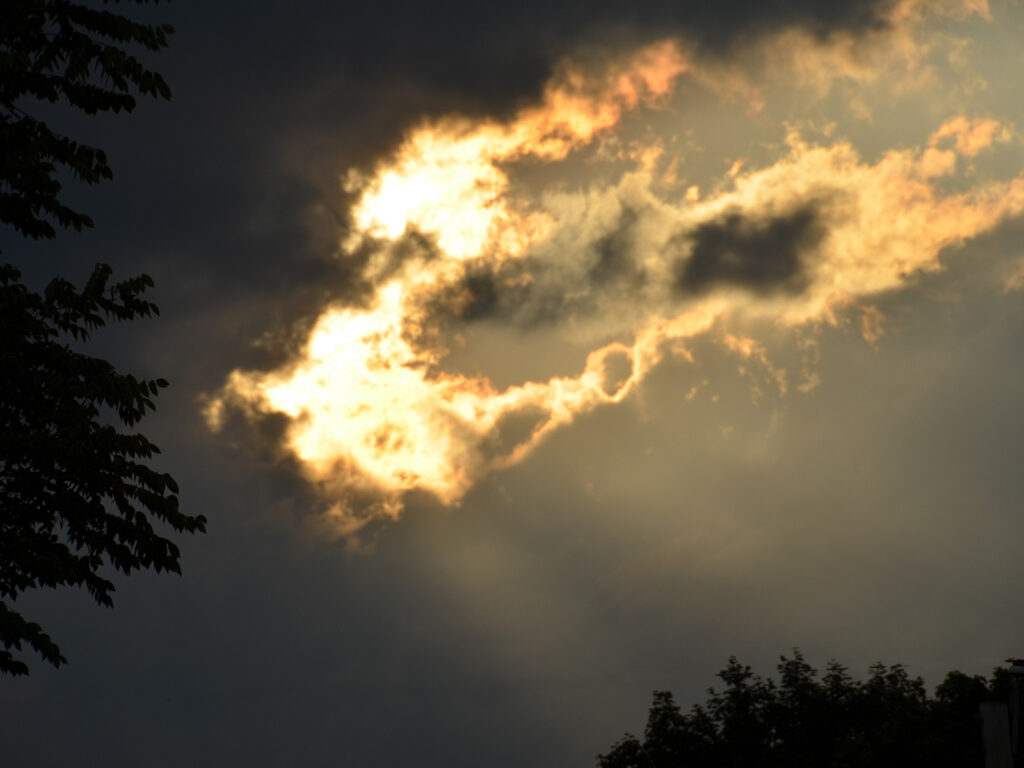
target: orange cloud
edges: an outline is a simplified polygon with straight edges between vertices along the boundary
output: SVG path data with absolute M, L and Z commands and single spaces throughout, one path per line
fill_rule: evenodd
M 955 147 L 957 152 L 968 157 L 973 157 L 989 147 L 997 140 L 1006 141 L 1009 137 L 1009 130 L 997 120 L 981 118 L 969 119 L 963 115 L 959 115 L 945 122 L 942 126 L 933 133 L 929 141 L 929 147 L 936 147 L 944 138 L 951 137 L 955 139 Z
M 510 180 L 498 164 L 530 157 L 551 161 L 563 159 L 574 149 L 615 125 L 625 112 L 643 103 L 653 104 L 668 95 L 675 79 L 689 68 L 687 60 L 674 43 L 664 42 L 646 48 L 595 77 L 568 66 L 545 90 L 540 104 L 523 110 L 508 124 L 452 118 L 414 130 L 396 151 L 394 158 L 377 168 L 372 178 L 364 182 L 356 175 L 350 179 L 349 188 L 361 192 L 352 214 L 357 233 L 349 245 L 354 248 L 365 237 L 396 239 L 410 228 L 435 238 L 442 253 L 455 259 L 469 259 L 486 251 L 515 257 L 546 232 L 545 219 L 520 215 L 505 196 Z
M 866 342 L 874 346 L 885 333 L 885 327 L 886 317 L 877 307 L 870 305 L 866 305 L 861 308 L 860 326 L 862 336 Z
M 896 94 L 936 83 L 938 77 L 930 58 L 935 51 L 949 47 L 954 40 L 946 33 L 937 33 L 928 26 L 945 19 L 962 20 L 973 15 L 988 21 L 992 18 L 988 0 L 895 0 L 883 7 L 876 24 L 865 30 L 836 29 L 825 35 L 800 26 L 792 27 L 755 40 L 731 62 L 699 63 L 694 74 L 712 89 L 726 96 L 747 101 L 758 111 L 762 105 L 761 86 L 775 82 L 807 87 L 824 97 L 839 83 L 863 88 L 881 84 Z M 870 117 L 870 110 L 859 94 L 851 97 L 849 105 L 854 112 L 864 118 Z
M 419 346 L 406 327 L 424 312 L 420 293 L 425 265 L 413 268 L 383 284 L 370 308 L 330 308 L 318 320 L 294 365 L 270 373 L 234 372 L 209 415 L 214 427 L 218 410 L 230 404 L 257 413 L 279 413 L 288 417 L 287 446 L 313 482 L 338 498 L 360 491 L 380 499 L 380 516 L 397 514 L 404 491 L 426 490 L 448 505 L 457 502 L 481 475 L 521 460 L 554 430 L 599 405 L 622 401 L 660 360 L 667 340 L 692 338 L 739 312 L 791 325 L 834 320 L 836 311 L 859 298 L 897 288 L 917 272 L 938 269 L 941 250 L 993 227 L 1001 218 L 1024 210 L 1024 178 L 986 185 L 943 197 L 920 173 L 922 150 L 891 151 L 875 164 L 863 163 L 849 144 L 813 146 L 794 133 L 788 137 L 789 154 L 767 168 L 737 174 L 733 188 L 701 202 L 686 201 L 677 208 L 663 205 L 646 223 L 649 240 L 636 246 L 651 259 L 665 258 L 675 232 L 696 230 L 729 214 L 767 219 L 810 201 L 819 206 L 826 233 L 807 259 L 808 285 L 798 294 L 756 298 L 727 285 L 682 307 L 670 284 L 655 284 L 645 301 L 632 294 L 623 298 L 645 312 L 620 314 L 620 332 L 633 328 L 633 341 L 599 346 L 588 356 L 579 375 L 497 389 L 487 379 L 440 373 L 436 366 L 444 352 Z M 742 357 L 759 361 L 782 393 L 786 387 L 785 372 L 773 370 L 762 347 L 749 338 L 726 334 L 723 343 Z M 861 315 L 865 338 L 874 341 L 881 335 L 880 315 L 868 309 Z M 365 519 L 336 505 L 334 514 L 345 529 L 355 530 Z M 505 427 L 513 420 L 526 421 L 526 429 L 513 443 L 502 438 Z M 557 228 L 569 226 L 580 241 L 594 236 L 569 219 Z M 627 371 L 610 387 L 612 364 Z M 604 196 L 625 194 L 628 186 L 601 192 Z M 640 172 L 634 178 L 652 180 L 651 174 Z
M 232 409 L 255 421 L 271 413 L 286 417 L 285 448 L 330 503 L 328 516 L 339 533 L 354 536 L 367 522 L 399 516 L 404 493 L 419 490 L 455 505 L 482 476 L 525 459 L 549 434 L 599 405 L 622 402 L 674 346 L 719 327 L 724 346 L 745 360 L 756 361 L 781 394 L 787 390 L 786 371 L 773 369 L 761 344 L 726 330 L 734 320 L 764 320 L 789 328 L 833 322 L 846 308 L 940 267 L 940 253 L 1024 211 L 1024 177 L 981 183 L 948 195 L 935 182 L 956 173 L 958 157 L 972 157 L 1010 131 L 997 121 L 956 116 L 942 124 L 921 148 L 893 150 L 867 163 L 847 141 L 816 145 L 791 129 L 780 157 L 758 169 L 736 160 L 721 188 L 704 194 L 693 184 L 678 201 L 659 196 L 658 156 L 653 153 L 615 184 L 542 193 L 529 199 L 512 196 L 508 166 L 526 159 L 555 162 L 615 127 L 629 110 L 661 104 L 680 75 L 701 73 L 675 42 L 650 46 L 595 73 L 566 66 L 537 103 L 504 122 L 449 118 L 414 129 L 390 157 L 364 176 L 352 173 L 345 183 L 356 196 L 347 251 L 369 244 L 377 251 L 365 274 L 377 291 L 365 307 L 333 306 L 322 313 L 290 364 L 272 372 L 234 371 L 206 408 L 207 420 L 215 430 Z M 446 351 L 430 339 L 439 301 L 460 307 L 472 301 L 462 282 L 471 269 L 494 277 L 510 264 L 520 270 L 493 289 L 540 290 L 549 286 L 555 296 L 587 298 L 598 310 L 574 326 L 591 343 L 578 374 L 497 387 L 485 377 L 442 372 Z M 780 35 L 773 44 L 798 41 L 790 64 L 800 73 L 817 56 L 829 76 L 868 77 L 863 41 L 840 37 L 810 44 L 796 31 Z M 629 266 L 638 279 L 598 289 L 591 278 L 599 251 Z M 923 2 L 894 2 L 886 39 L 910 46 L 900 35 L 925 12 Z M 392 264 L 390 251 L 413 231 L 433 242 L 434 253 Z M 865 339 L 875 343 L 883 332 L 882 313 L 864 304 L 860 324 Z M 816 387 L 813 342 L 804 342 L 803 392 Z M 988 13 L 984 2 L 948 2 L 940 7 L 951 13 Z

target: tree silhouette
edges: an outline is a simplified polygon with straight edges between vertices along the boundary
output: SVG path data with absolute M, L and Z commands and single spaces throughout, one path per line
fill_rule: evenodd
M 99 263 L 82 291 L 58 277 L 39 294 L 21 283 L 17 267 L 0 264 L 0 644 L 0 672 L 25 675 L 29 667 L 13 653 L 27 645 L 56 667 L 67 660 L 38 624 L 28 621 L 13 607 L 18 596 L 32 587 L 84 586 L 98 603 L 110 606 L 114 584 L 100 573 L 107 565 L 126 573 L 143 568 L 180 572 L 178 548 L 153 528 L 153 520 L 168 525 L 176 532 L 205 530 L 205 518 L 180 513 L 175 481 L 146 464 L 159 449 L 143 435 L 129 431 L 153 406 L 164 380 L 141 380 L 81 351 L 91 332 L 111 321 L 128 321 L 157 314 L 157 307 L 142 297 L 153 281 L 145 275 L 111 284 L 112 269 Z M 0 4 L 0 223 L 29 238 L 54 238 L 60 228 L 92 227 L 91 218 L 61 203 L 61 176 L 92 183 L 113 177 L 104 152 L 57 133 L 31 112 L 47 102 L 89 114 L 133 110 L 136 94 L 168 99 L 171 92 L 161 76 L 145 68 L 129 49 L 161 50 L 173 31 L 168 25 L 139 23 L 109 10 L 61 0 L 6 0 Z
M 996 669 L 991 680 L 951 671 L 930 698 L 921 679 L 910 677 L 902 665 L 872 665 L 866 682 L 854 681 L 843 666 L 831 661 L 821 677 L 796 650 L 791 658 L 782 657 L 777 667 L 778 681 L 763 679 L 732 657 L 718 676 L 725 683 L 722 690 L 709 689 L 709 699 L 683 714 L 669 691 L 656 691 L 642 740 L 628 733 L 605 754 L 598 756 L 598 768 L 842 768 L 894 768 L 923 764 L 933 768 L 983 768 L 985 762 L 978 708 L 986 700 L 1007 700 L 1010 685 L 1006 669 Z

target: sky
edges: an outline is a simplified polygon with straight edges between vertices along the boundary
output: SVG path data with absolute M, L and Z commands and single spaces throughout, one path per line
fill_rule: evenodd
M 173 87 L 171 102 L 142 102 L 132 115 L 82 117 L 54 111 L 52 124 L 107 150 L 116 177 L 99 187 L 67 187 L 67 201 L 95 219 L 95 229 L 33 244 L 5 235 L 0 247 L 35 286 L 58 274 L 82 282 L 98 260 L 124 275 L 150 273 L 161 316 L 99 333 L 92 349 L 135 374 L 171 380 L 142 429 L 163 449 L 156 466 L 178 479 L 183 509 L 208 517 L 208 533 L 180 540 L 183 574 L 118 577 L 113 611 L 75 590 L 25 595 L 18 607 L 48 630 L 71 663 L 56 671 L 31 658 L 32 675 L 0 683 L 0 740 L 13 765 L 589 766 L 626 731 L 641 732 L 653 689 L 671 689 L 684 707 L 700 701 L 731 654 L 764 675 L 796 646 L 818 667 L 835 658 L 861 677 L 872 662 L 902 663 L 933 687 L 951 669 L 982 675 L 1020 651 L 1019 562 L 1024 355 L 1024 109 L 1020 105 L 1024 10 L 1012 0 L 661 3 L 265 2 L 178 3 L 131 11 L 175 25 L 171 46 L 149 62 Z

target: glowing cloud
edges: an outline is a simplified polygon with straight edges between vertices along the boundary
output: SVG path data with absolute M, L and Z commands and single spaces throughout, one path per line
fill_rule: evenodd
M 781 395 L 787 391 L 787 372 L 773 368 L 760 343 L 726 329 L 735 318 L 763 319 L 784 327 L 833 322 L 844 308 L 861 304 L 861 332 L 871 344 L 883 337 L 885 316 L 862 299 L 898 288 L 918 274 L 940 268 L 939 253 L 1024 210 L 1024 177 L 978 184 L 954 194 L 937 185 L 957 172 L 958 157 L 972 158 L 1012 132 L 999 121 L 956 115 L 939 126 L 922 148 L 894 150 L 866 163 L 848 141 L 816 144 L 790 128 L 781 155 L 767 165 L 737 160 L 715 187 L 688 186 L 677 198 L 664 198 L 661 148 L 639 153 L 637 166 L 613 185 L 513 196 L 510 166 L 525 160 L 555 163 L 615 128 L 628 111 L 663 104 L 677 79 L 688 72 L 702 82 L 701 70 L 674 43 L 665 41 L 593 72 L 566 67 L 539 101 L 504 123 L 452 118 L 413 129 L 391 157 L 366 174 L 349 173 L 345 185 L 356 196 L 344 252 L 366 247 L 375 253 L 364 275 L 376 291 L 365 307 L 331 306 L 320 315 L 290 364 L 274 372 L 234 372 L 206 408 L 209 425 L 216 430 L 232 409 L 254 420 L 276 413 L 287 419 L 283 446 L 332 505 L 329 516 L 343 534 L 353 534 L 369 521 L 398 516 L 404 494 L 419 489 L 453 505 L 485 474 L 521 461 L 551 432 L 601 404 L 621 402 L 667 353 L 688 354 L 677 344 L 720 326 L 722 344 L 745 363 L 758 365 Z M 599 328 L 579 374 L 497 388 L 487 378 L 444 372 L 444 327 L 464 321 L 482 281 L 495 317 L 514 318 L 534 301 L 557 296 L 564 313 Z M 844 73 L 863 58 L 844 37 L 827 54 Z M 893 4 L 891 37 L 922 13 L 919 2 Z M 801 392 L 815 388 L 813 341 L 807 341 Z M 429 244 L 425 252 L 397 259 L 395 249 L 413 234 Z M 947 10 L 988 14 L 987 4 L 950 2 Z
M 983 150 L 989 148 L 995 140 L 1005 141 L 1009 139 L 1010 131 L 997 120 L 978 118 L 972 120 L 963 115 L 959 115 L 949 120 L 933 133 L 929 142 L 930 147 L 936 147 L 947 137 L 954 137 L 956 151 L 967 157 L 974 157 Z
M 519 215 L 504 196 L 510 180 L 497 164 L 532 156 L 549 161 L 563 159 L 575 148 L 592 140 L 596 134 L 615 125 L 625 111 L 635 108 L 642 100 L 651 103 L 667 95 L 675 78 L 688 69 L 687 61 L 675 45 L 667 42 L 646 48 L 596 79 L 568 67 L 545 91 L 541 105 L 524 110 L 509 124 L 451 119 L 417 129 L 399 148 L 393 161 L 382 165 L 363 187 L 353 213 L 357 234 L 351 245 L 368 236 L 393 241 L 411 227 L 421 233 L 435 236 L 440 250 L 451 259 L 467 259 L 489 250 L 492 255 L 517 256 L 546 230 L 542 218 Z M 350 190 L 360 189 L 361 179 L 356 173 L 347 180 Z

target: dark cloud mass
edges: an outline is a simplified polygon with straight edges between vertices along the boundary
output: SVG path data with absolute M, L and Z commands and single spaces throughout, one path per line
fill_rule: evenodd
M 501 298 L 496 277 L 492 271 L 484 269 L 470 271 L 457 288 L 455 298 L 457 315 L 460 320 L 471 321 L 492 316 L 497 312 Z
M 678 288 L 684 293 L 702 293 L 720 286 L 735 286 L 763 294 L 778 291 L 797 292 L 807 285 L 805 256 L 824 237 L 824 227 L 814 206 L 805 206 L 787 215 L 762 221 L 750 219 L 738 213 L 730 213 L 719 220 L 700 225 L 693 233 L 683 236 L 689 248 L 689 255 L 680 262 Z
M 642 215 L 634 209 L 625 208 L 612 228 L 597 238 L 592 245 L 582 247 L 583 259 L 575 268 L 552 262 L 547 258 L 534 256 L 502 262 L 496 268 L 485 260 L 469 263 L 461 280 L 440 292 L 431 306 L 433 315 L 443 321 L 455 320 L 469 322 L 497 319 L 526 328 L 550 325 L 571 318 L 584 318 L 602 310 L 608 298 L 630 299 L 644 287 L 646 277 L 638 259 L 634 230 Z M 567 280 L 566 269 L 576 269 Z
M 431 315 L 441 323 L 498 320 L 527 328 L 592 317 L 611 308 L 642 302 L 648 280 L 643 270 L 633 232 L 640 214 L 631 209 L 625 209 L 614 226 L 584 250 L 585 258 L 567 280 L 565 266 L 532 257 L 504 262 L 496 268 L 486 263 L 469 263 L 462 279 L 441 291 L 431 304 Z M 814 251 L 827 233 L 819 202 L 810 202 L 786 214 L 761 219 L 734 211 L 674 236 L 665 247 L 664 260 L 676 261 L 674 290 L 676 301 L 701 295 L 717 288 L 737 287 L 761 295 L 801 292 L 809 283 Z
M 204 52 L 188 76 L 217 101 L 211 114 L 220 129 L 230 124 L 244 140 L 260 133 L 258 126 L 291 126 L 287 116 L 303 113 L 305 130 L 346 125 L 346 147 L 332 148 L 350 158 L 386 152 L 403 129 L 425 114 L 461 113 L 506 116 L 536 97 L 556 66 L 565 56 L 590 50 L 595 55 L 674 35 L 685 37 L 709 55 L 722 54 L 745 38 L 796 24 L 823 35 L 838 29 L 863 30 L 884 24 L 884 12 L 892 0 L 855 0 L 825 4 L 811 0 L 724 0 L 718 3 L 655 0 L 552 3 L 538 0 L 510 3 L 448 2 L 441 4 L 401 0 L 336 4 L 320 0 L 304 0 L 287 6 L 263 1 L 240 12 L 230 3 L 193 10 L 183 4 L 172 8 L 179 43 Z M 245 102 L 255 121 L 239 127 L 219 119 L 225 109 L 237 108 Z M 259 55 L 253 55 L 251 39 L 259 39 Z
M 633 256 L 634 244 L 631 231 L 638 219 L 637 211 L 626 208 L 621 215 L 619 226 L 599 239 L 593 247 L 595 259 L 588 271 L 589 281 L 598 286 L 603 286 L 616 283 L 630 285 L 637 287 L 645 281 L 643 273 Z
M 524 0 L 514 3 L 449 2 L 441 6 L 406 0 L 394 0 L 380 4 L 361 3 L 350 7 L 350 19 L 361 31 L 343 54 L 355 76 L 375 80 L 410 76 L 455 86 L 467 96 L 467 107 L 499 108 L 520 97 L 532 94 L 548 75 L 551 66 L 572 49 L 590 44 L 624 43 L 681 33 L 709 51 L 723 50 L 745 36 L 797 24 L 823 35 L 838 28 L 859 29 L 881 25 L 879 11 L 892 4 L 887 0 L 823 3 L 812 0 L 727 0 L 719 2 L 647 0 L 625 3 L 615 0 L 562 2 L 554 4 L 540 0 Z
M 512 322 L 521 327 L 529 327 L 549 325 L 562 319 L 571 311 L 578 311 L 591 294 L 587 284 L 577 286 L 577 295 L 572 298 L 556 280 L 549 279 L 550 266 L 530 258 L 502 263 L 496 269 L 492 264 L 471 262 L 466 267 L 465 273 L 454 285 L 444 287 L 429 304 L 431 316 L 440 323 L 498 320 Z

